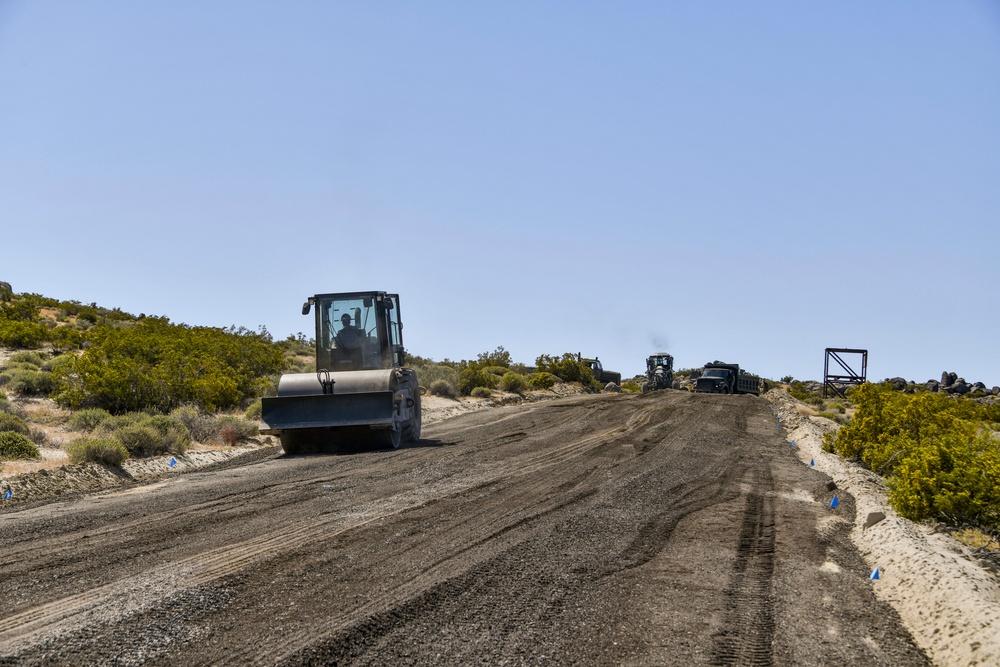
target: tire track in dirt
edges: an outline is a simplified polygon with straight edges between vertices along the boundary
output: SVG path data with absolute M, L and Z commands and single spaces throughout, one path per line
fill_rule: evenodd
M 586 458 L 593 448 L 600 447 L 633 427 L 648 423 L 650 416 L 640 413 L 624 426 L 610 428 L 577 441 L 570 441 L 554 449 L 531 451 L 517 460 L 513 470 L 478 471 L 455 485 L 382 499 L 376 506 L 389 505 L 392 509 L 355 508 L 346 518 L 342 515 L 300 521 L 268 534 L 206 551 L 118 581 L 41 605 L 0 619 L 0 650 L 7 651 L 29 642 L 42 631 L 67 633 L 115 610 L 132 614 L 142 611 L 144 606 L 138 600 L 152 590 L 160 591 L 163 596 L 170 596 L 233 574 L 250 565 L 296 549 L 308 543 L 328 540 L 372 522 L 419 507 L 442 496 L 451 496 L 494 484 L 498 478 L 510 479 L 535 475 L 552 468 L 562 468 L 575 459 Z M 215 513 L 243 494 L 232 495 L 169 513 L 171 521 L 191 522 L 206 514 Z M 142 525 L 159 524 L 165 517 L 155 514 L 131 525 L 125 534 L 136 534 Z M 530 519 L 518 516 L 512 525 L 496 531 L 500 534 Z M 552 511 L 542 504 L 533 506 L 535 515 Z M 452 560 L 456 554 L 443 556 L 433 570 Z M 294 483 L 274 484 L 271 491 L 276 493 Z M 306 481 L 313 482 L 342 476 L 316 477 Z M 475 548 L 474 544 L 464 546 L 460 552 Z M 127 542 L 122 545 L 127 549 L 131 544 Z M 65 548 L 72 548 L 68 540 Z
M 728 603 L 724 629 L 714 637 L 714 648 L 711 665 L 765 667 L 772 664 L 772 647 L 774 632 L 774 606 L 773 583 L 775 548 L 775 521 L 772 478 L 769 467 L 762 463 L 752 471 L 753 478 L 752 489 L 747 495 L 736 558 L 729 585 L 724 594 Z

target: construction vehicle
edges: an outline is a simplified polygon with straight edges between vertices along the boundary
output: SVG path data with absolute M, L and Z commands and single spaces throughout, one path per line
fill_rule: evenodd
M 647 365 L 646 380 L 642 386 L 642 393 L 650 391 L 662 389 L 668 389 L 673 387 L 673 358 L 671 354 L 660 352 L 647 357 L 646 363 Z
M 760 391 L 760 378 L 743 370 L 736 364 L 729 364 L 717 361 L 705 364 L 703 371 L 696 381 L 695 391 L 700 392 L 731 394 L 745 393 L 759 395 Z
M 612 371 L 608 371 L 604 369 L 602 364 L 596 356 L 594 359 L 583 358 L 578 352 L 577 357 L 579 362 L 588 366 L 591 370 L 594 377 L 602 386 L 610 383 L 614 383 L 621 386 L 621 373 Z
M 306 316 L 315 305 L 315 339 L 316 373 L 285 374 L 280 379 L 276 396 L 262 399 L 261 433 L 278 436 L 285 452 L 321 451 L 358 445 L 398 448 L 403 441 L 419 441 L 421 426 L 420 391 L 415 370 L 406 368 L 398 295 L 376 291 L 314 295 L 301 308 Z

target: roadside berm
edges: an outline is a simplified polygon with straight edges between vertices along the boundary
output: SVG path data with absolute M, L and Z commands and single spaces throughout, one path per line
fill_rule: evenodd
M 851 531 L 852 540 L 878 578 L 870 581 L 876 594 L 895 608 L 917 643 L 937 665 L 1000 665 L 1000 582 L 987 562 L 976 559 L 969 549 L 933 526 L 921 525 L 900 517 L 889 505 L 885 481 L 874 473 L 823 449 L 823 435 L 836 430 L 837 424 L 825 418 L 808 415 L 804 405 L 779 388 L 765 394 L 787 439 L 801 461 L 832 477 L 836 486 L 854 497 L 858 522 Z

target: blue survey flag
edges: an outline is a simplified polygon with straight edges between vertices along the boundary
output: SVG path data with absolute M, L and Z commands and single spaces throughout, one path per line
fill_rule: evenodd
M 175 466 L 176 464 L 176 460 L 172 457 L 169 463 L 169 465 L 171 468 Z
M 879 580 L 880 578 L 879 572 L 879 568 L 875 567 L 870 575 L 870 580 Z
M 830 508 L 835 508 L 839 506 L 839 500 L 836 495 L 834 495 L 830 504 Z
M 8 489 L 7 489 L 3 496 L 3 498 L 5 501 L 10 499 L 12 496 L 12 490 Z
M 814 459 L 811 459 L 810 464 L 810 466 L 814 466 L 815 464 L 815 463 Z

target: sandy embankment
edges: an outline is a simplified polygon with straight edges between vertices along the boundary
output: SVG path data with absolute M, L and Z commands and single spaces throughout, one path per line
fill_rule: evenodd
M 932 527 L 917 524 L 899 517 L 888 505 L 885 483 L 876 474 L 822 450 L 822 435 L 837 428 L 834 423 L 823 418 L 806 416 L 798 411 L 803 405 L 781 390 L 772 390 L 765 395 L 801 461 L 831 476 L 837 485 L 855 498 L 858 522 L 851 532 L 852 539 L 872 569 L 879 568 L 879 579 L 871 582 L 876 594 L 894 607 L 920 647 L 925 650 L 935 664 L 945 666 L 1000 665 L 1000 580 L 971 557 L 967 548 L 946 535 L 935 533 Z M 887 518 L 868 527 L 863 526 L 870 513 L 882 512 Z

